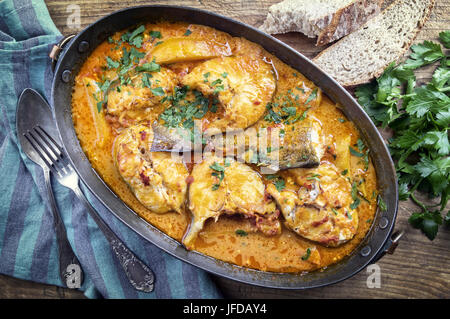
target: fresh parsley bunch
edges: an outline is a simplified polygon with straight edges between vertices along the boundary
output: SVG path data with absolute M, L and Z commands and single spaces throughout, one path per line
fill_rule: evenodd
M 429 41 L 411 47 L 412 52 L 405 62 L 396 66 L 393 62 L 377 80 L 371 83 L 357 88 L 355 92 L 359 102 L 377 126 L 392 128 L 393 135 L 388 141 L 391 155 L 395 162 L 399 186 L 399 196 L 400 200 L 412 199 L 422 210 L 410 215 L 409 222 L 413 227 L 421 229 L 430 240 L 434 239 L 438 231 L 439 225 L 445 224 L 450 225 L 450 211 L 443 215 L 450 193 L 450 161 L 449 152 L 450 148 L 448 134 L 450 123 L 450 56 L 444 53 L 440 44 Z M 439 65 L 434 71 L 431 81 L 425 85 L 417 86 L 414 70 L 439 60 Z M 427 206 L 416 198 L 416 190 L 423 191 L 431 197 L 440 197 L 439 205 Z M 450 49 L 450 30 L 439 33 L 439 38 L 445 48 Z

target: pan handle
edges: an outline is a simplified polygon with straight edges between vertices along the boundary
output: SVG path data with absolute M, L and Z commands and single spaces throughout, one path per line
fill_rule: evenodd
M 396 231 L 393 233 L 391 235 L 388 239 L 381 251 L 375 256 L 372 263 L 376 263 L 378 261 L 386 254 L 393 254 L 398 245 L 399 242 L 402 237 L 405 233 L 404 229 L 399 231 Z
M 53 46 L 51 52 L 50 50 L 49 56 L 52 61 L 52 70 L 54 73 L 56 66 L 57 62 L 61 51 L 63 50 L 64 46 L 72 40 L 76 35 L 77 34 L 72 34 L 62 38 L 58 43 Z

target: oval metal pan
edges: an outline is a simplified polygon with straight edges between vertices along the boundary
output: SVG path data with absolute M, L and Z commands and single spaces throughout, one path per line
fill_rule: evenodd
M 252 27 L 223 16 L 202 10 L 185 7 L 157 5 L 134 7 L 118 11 L 99 20 L 82 31 L 65 47 L 60 56 L 55 73 L 51 100 L 55 118 L 63 145 L 73 165 L 85 184 L 112 213 L 133 230 L 160 248 L 180 259 L 214 274 L 242 282 L 267 287 L 289 289 L 303 289 L 323 286 L 338 282 L 352 276 L 363 269 L 381 253 L 391 234 L 396 217 L 398 201 L 395 169 L 387 149 L 378 131 L 358 104 L 347 91 L 304 56 L 280 41 Z M 334 101 L 340 103 L 346 116 L 355 123 L 371 150 L 371 157 L 375 167 L 380 188 L 387 207 L 387 212 L 377 212 L 372 228 L 360 246 L 349 256 L 340 262 L 330 266 L 324 270 L 303 274 L 265 272 L 241 267 L 212 258 L 194 251 L 188 251 L 178 242 L 145 221 L 124 204 L 108 187 L 93 169 L 81 148 L 74 129 L 71 114 L 71 97 L 74 78 L 83 63 L 95 47 L 114 33 L 142 22 L 161 21 L 181 21 L 209 26 L 228 33 L 234 36 L 243 37 L 258 44 L 287 64 L 298 70 L 317 85 Z M 70 69 L 71 73 L 68 82 L 62 81 L 62 72 Z M 86 51 L 80 52 L 79 47 L 82 41 L 88 42 L 90 48 Z M 386 218 L 388 222 L 384 227 L 377 226 L 381 217 Z M 360 253 L 361 247 L 370 247 L 364 249 L 364 253 Z

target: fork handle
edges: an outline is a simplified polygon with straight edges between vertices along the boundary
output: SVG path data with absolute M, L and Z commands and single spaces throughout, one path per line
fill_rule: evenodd
M 69 288 L 80 288 L 83 281 L 83 273 L 80 262 L 74 253 L 67 238 L 67 233 L 56 203 L 52 189 L 49 169 L 45 168 L 44 171 L 44 176 L 46 188 L 53 218 L 53 222 L 57 240 L 60 277 L 63 283 Z
M 78 186 L 72 189 L 76 195 L 83 203 L 88 210 L 88 212 L 103 233 L 110 245 L 112 250 L 117 258 L 132 286 L 138 291 L 149 292 L 153 291 L 155 278 L 152 270 L 136 257 L 132 251 L 126 247 L 126 246 L 103 220 L 96 211 L 90 204 L 84 194 Z

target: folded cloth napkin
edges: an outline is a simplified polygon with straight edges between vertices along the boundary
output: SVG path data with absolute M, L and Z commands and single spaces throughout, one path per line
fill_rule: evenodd
M 52 45 L 62 37 L 53 23 L 43 0 L 2 0 L 0 4 L 0 220 L 0 273 L 19 278 L 55 285 L 64 286 L 59 277 L 56 237 L 53 227 L 53 219 L 47 205 L 43 173 L 40 167 L 31 162 L 21 151 L 16 137 L 15 114 L 18 97 L 24 88 L 34 88 L 49 99 L 52 76 L 48 55 Z M 91 203 L 111 228 L 139 258 L 152 268 L 156 277 L 155 290 L 151 293 L 142 293 L 135 290 L 129 283 L 121 267 L 114 256 L 104 236 L 71 191 L 53 182 L 53 187 L 56 199 L 65 224 L 69 241 L 83 268 L 85 276 L 81 289 L 88 298 L 217 298 L 221 296 L 208 274 L 169 255 L 142 238 L 113 216 L 86 188 L 82 187 Z

